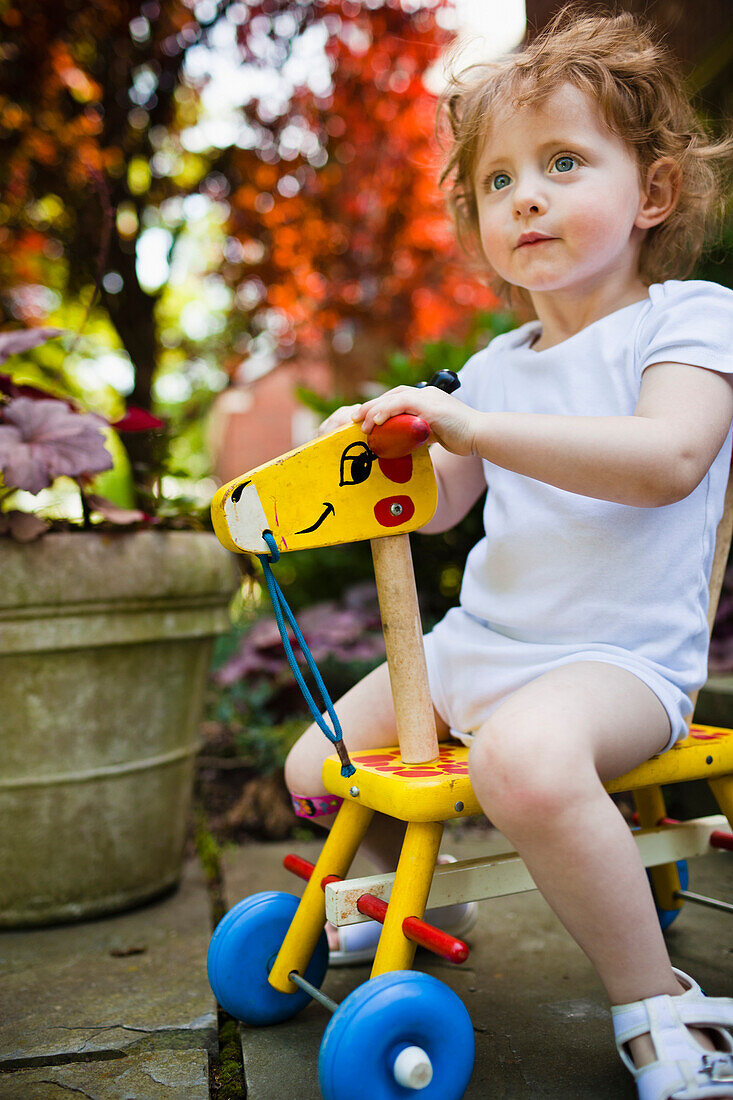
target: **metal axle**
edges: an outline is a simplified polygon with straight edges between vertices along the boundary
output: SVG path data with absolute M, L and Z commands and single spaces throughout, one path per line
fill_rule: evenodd
M 685 890 L 679 890 L 674 893 L 675 897 L 704 906 L 728 912 L 733 913 L 733 904 Z
M 300 975 L 297 971 L 293 970 L 288 975 L 289 979 L 326 1008 L 329 1012 L 334 1013 L 340 1006 L 319 989 Z

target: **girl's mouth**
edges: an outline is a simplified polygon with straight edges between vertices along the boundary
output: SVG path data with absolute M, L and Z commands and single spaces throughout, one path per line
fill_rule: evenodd
M 558 238 L 541 236 L 532 234 L 533 235 L 527 235 L 526 238 L 520 238 L 516 246 L 517 249 L 539 245 L 556 240 Z

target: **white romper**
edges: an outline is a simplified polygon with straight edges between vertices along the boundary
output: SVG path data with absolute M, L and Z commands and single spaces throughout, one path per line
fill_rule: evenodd
M 706 680 L 708 584 L 731 458 L 731 431 L 701 483 L 682 501 L 656 508 L 629 507 L 572 493 L 483 461 L 488 490 L 484 510 L 484 536 L 467 557 L 459 604 L 424 639 L 433 704 L 456 736 L 465 742 L 504 698 L 545 671 L 577 661 L 602 661 L 630 670 L 654 691 L 670 715 L 671 735 L 667 748 L 686 735 L 685 717 L 693 710 L 690 695 Z M 538 320 L 498 337 L 470 359 L 461 372 L 457 397 L 477 410 L 592 416 L 632 415 L 638 402 L 643 370 L 652 364 L 672 361 L 733 375 L 733 291 L 705 281 L 669 281 L 650 286 L 648 298 L 605 316 L 559 344 L 542 351 L 531 350 L 542 329 Z

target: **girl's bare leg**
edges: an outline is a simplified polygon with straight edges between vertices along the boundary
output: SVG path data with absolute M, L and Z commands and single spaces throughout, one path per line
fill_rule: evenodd
M 672 970 L 646 874 L 630 831 L 602 784 L 648 759 L 663 748 L 671 735 L 668 716 L 657 696 L 639 679 L 624 669 L 599 662 L 581 662 L 550 671 L 517 691 L 496 709 L 476 736 L 468 758 L 474 790 L 489 819 L 513 842 L 542 894 L 595 967 L 613 1004 L 626 1004 L 660 994 L 678 995 L 682 990 Z M 650 1036 L 641 1036 L 630 1045 L 637 1066 L 655 1060 Z
M 385 662 L 369 674 L 335 704 L 335 710 L 343 731 L 344 744 L 349 752 L 361 750 L 395 746 L 398 742 L 396 722 L 387 666 Z M 336 751 L 314 722 L 303 734 L 290 751 L 285 764 L 285 781 L 290 791 L 308 796 L 326 794 L 322 779 L 323 760 Z M 380 814 L 375 814 L 361 849 L 380 871 L 393 871 L 397 864 L 405 829 L 404 823 Z M 446 739 L 449 732 L 446 722 L 434 711 L 438 738 Z M 327 828 L 333 823 L 332 815 L 309 819 Z

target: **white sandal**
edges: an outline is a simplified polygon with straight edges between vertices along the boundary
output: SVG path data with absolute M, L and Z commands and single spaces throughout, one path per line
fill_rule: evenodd
M 374 959 L 382 926 L 378 921 L 368 921 L 350 925 L 332 926 L 338 935 L 339 947 L 331 949 L 329 953 L 329 966 L 341 967 L 369 963 Z M 424 919 L 428 922 L 458 938 L 465 936 L 475 925 L 478 914 L 478 903 L 474 901 L 431 909 L 426 912 Z M 438 864 L 442 865 L 456 861 L 455 857 L 442 853 L 438 858 Z
M 707 998 L 694 980 L 673 967 L 676 976 L 686 990 L 678 996 L 658 995 L 638 1002 L 611 1007 L 617 1048 L 624 1063 L 636 1079 L 639 1100 L 703 1100 L 733 1096 L 733 998 Z M 658 1060 L 637 1070 L 626 1047 L 631 1039 L 649 1033 L 657 1056 Z M 717 1051 L 705 1051 L 690 1033 L 689 1026 L 711 1032 Z

